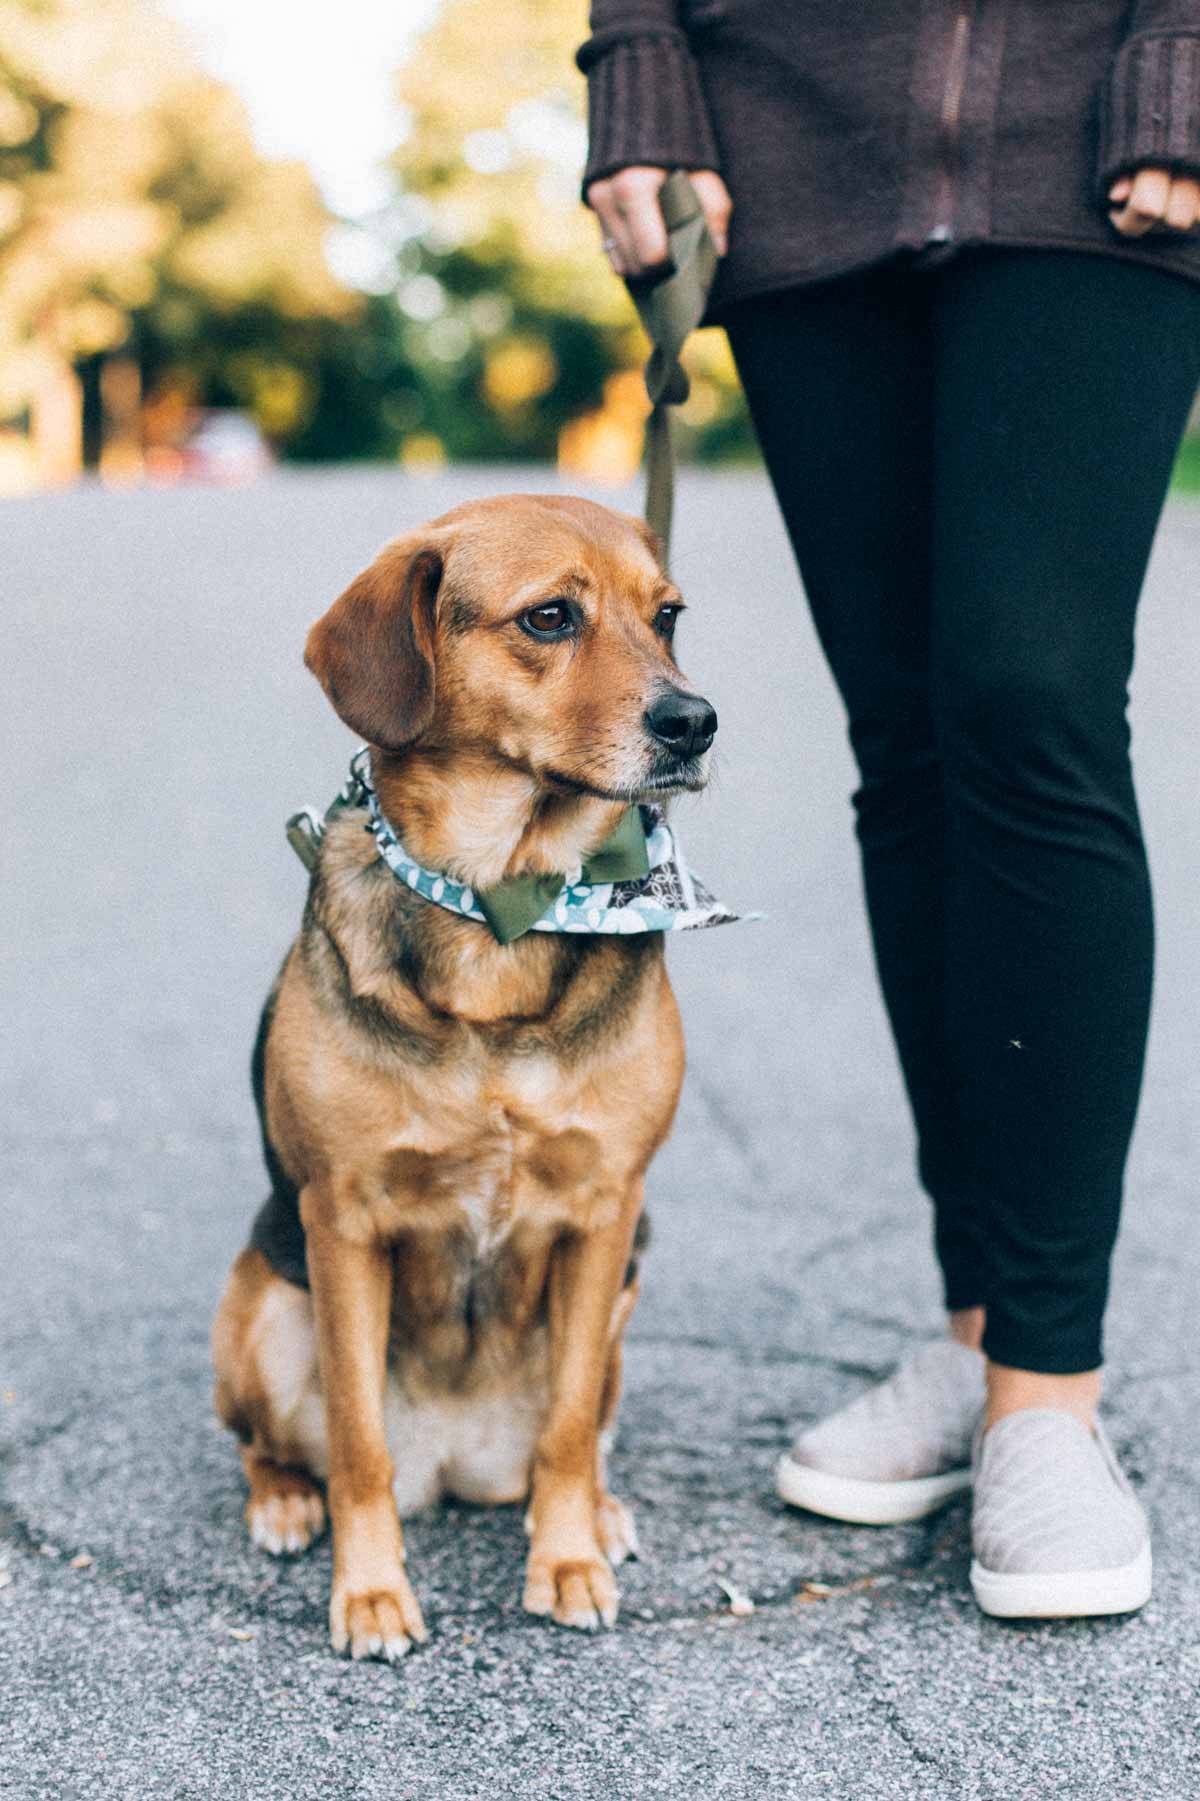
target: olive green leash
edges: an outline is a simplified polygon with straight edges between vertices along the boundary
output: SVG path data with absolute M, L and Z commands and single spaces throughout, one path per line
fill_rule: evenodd
M 679 358 L 687 338 L 703 317 L 719 259 L 696 191 L 685 170 L 675 170 L 667 177 L 658 194 L 667 232 L 671 270 L 660 278 L 631 280 L 626 284 L 653 348 L 643 374 L 652 409 L 646 431 L 645 462 L 646 473 L 645 518 L 662 544 L 664 563 L 669 559 L 675 480 L 671 409 L 687 401 L 690 380 Z

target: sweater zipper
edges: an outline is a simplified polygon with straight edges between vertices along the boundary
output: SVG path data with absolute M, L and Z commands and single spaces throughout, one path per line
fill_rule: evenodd
M 953 237 L 956 179 L 962 102 L 967 68 L 969 43 L 974 7 L 969 3 L 961 5 L 956 15 L 951 39 L 940 115 L 938 192 L 933 225 L 928 238 L 930 243 L 948 243 Z

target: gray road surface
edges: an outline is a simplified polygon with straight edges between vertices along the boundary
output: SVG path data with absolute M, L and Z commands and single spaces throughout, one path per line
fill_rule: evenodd
M 245 1071 L 259 1003 L 302 906 L 303 876 L 281 837 L 286 812 L 337 790 L 351 743 L 299 663 L 303 630 L 384 538 L 473 492 L 552 482 L 547 474 L 456 473 L 428 483 L 386 472 L 280 475 L 247 491 L 113 494 L 86 490 L 6 506 L 2 715 L 11 740 L 3 806 L 3 1226 L 0 1265 L 0 1788 L 24 1796 L 413 1798 L 838 1797 L 1182 1797 L 1200 1794 L 1200 1442 L 1196 1429 L 1200 1284 L 1200 806 L 1200 510 L 1176 505 L 1161 532 L 1142 626 L 1135 710 L 1142 792 L 1156 871 L 1161 949 L 1154 1039 L 1111 1320 L 1111 1424 L 1154 1517 L 1159 1575 L 1154 1603 L 1133 1621 L 1027 1629 L 983 1620 L 969 1598 L 966 1506 L 911 1529 L 852 1530 L 789 1512 L 771 1497 L 771 1468 L 791 1425 L 848 1398 L 932 1327 L 938 1301 L 896 1069 L 873 987 L 848 821 L 849 759 L 771 502 L 760 477 L 691 477 L 682 494 L 677 571 L 694 605 L 681 634 L 686 664 L 720 707 L 719 779 L 679 815 L 694 863 L 725 896 L 769 910 L 769 923 L 688 938 L 671 950 L 692 1056 L 681 1121 L 651 1180 L 656 1238 L 633 1334 L 616 1483 L 638 1512 L 646 1555 L 626 1572 L 620 1629 L 591 1640 L 525 1618 L 519 1605 L 522 1534 L 516 1509 L 436 1511 L 411 1527 L 410 1563 L 434 1640 L 396 1669 L 339 1663 L 325 1643 L 328 1548 L 279 1566 L 248 1546 L 235 1446 L 210 1418 L 207 1331 L 220 1281 L 264 1189 Z M 730 1616 L 721 1577 L 755 1598 L 753 1618 Z

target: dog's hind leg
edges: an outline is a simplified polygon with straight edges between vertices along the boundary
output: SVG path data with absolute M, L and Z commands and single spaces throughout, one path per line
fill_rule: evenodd
M 274 1555 L 295 1554 L 305 1551 L 325 1528 L 325 1507 L 321 1487 L 307 1471 L 282 1465 L 251 1447 L 243 1447 L 242 1460 L 250 1491 L 245 1511 L 246 1521 L 253 1544 Z
M 300 1287 L 278 1276 L 260 1252 L 247 1249 L 235 1262 L 213 1327 L 213 1349 L 216 1378 L 215 1402 L 219 1417 L 242 1439 L 242 1460 L 250 1491 L 245 1516 L 252 1542 L 274 1555 L 303 1552 L 325 1527 L 325 1509 L 319 1477 L 324 1474 L 324 1437 L 310 1296 Z

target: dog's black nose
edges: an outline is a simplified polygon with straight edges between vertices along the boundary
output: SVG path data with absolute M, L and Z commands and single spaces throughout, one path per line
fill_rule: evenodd
M 716 712 L 705 698 L 670 689 L 659 697 L 644 715 L 644 722 L 651 735 L 682 761 L 699 756 L 709 748 L 716 734 L 718 723 Z

